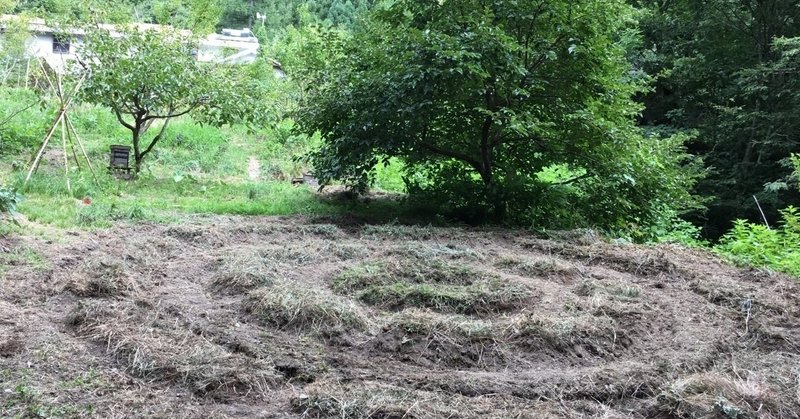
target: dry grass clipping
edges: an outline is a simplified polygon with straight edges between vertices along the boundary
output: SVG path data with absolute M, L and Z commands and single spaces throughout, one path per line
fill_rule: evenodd
M 243 303 L 245 310 L 257 315 L 264 321 L 277 327 L 298 330 L 303 330 L 327 336 L 341 333 L 352 329 L 363 330 L 367 328 L 368 322 L 361 310 L 353 303 L 317 289 L 302 286 L 281 280 L 268 287 L 263 287 L 252 292 Z
M 791 403 L 780 401 L 781 396 L 762 378 L 751 376 L 746 379 L 728 377 L 715 373 L 710 372 L 693 375 L 677 380 L 663 393 L 658 398 L 659 408 L 662 412 L 680 417 L 766 418 L 780 418 L 789 417 L 797 412 L 784 411 L 783 407 Z
M 578 269 L 564 262 L 554 258 L 540 257 L 542 258 L 521 258 L 514 256 L 507 256 L 495 261 L 494 266 L 508 272 L 526 277 L 532 277 L 547 278 L 555 276 L 560 277 L 572 277 L 580 275 Z
M 102 297 L 123 296 L 134 292 L 139 288 L 139 284 L 131 277 L 132 267 L 123 260 L 109 256 L 104 255 L 99 257 L 87 259 L 84 264 L 71 274 L 63 288 L 81 297 Z
M 227 253 L 216 272 L 212 276 L 209 285 L 211 289 L 223 292 L 241 292 L 250 290 L 259 286 L 272 284 L 275 274 L 273 270 L 268 267 L 263 257 L 259 251 L 252 249 L 236 249 Z
M 409 333 L 415 334 L 438 335 L 442 334 L 452 338 L 456 336 L 460 338 L 477 341 L 493 340 L 497 337 L 491 321 L 474 319 L 460 315 L 444 315 L 428 310 L 411 308 L 397 313 L 389 318 L 386 328 L 397 327 Z
M 491 321 L 474 319 L 459 315 L 446 315 L 423 309 L 406 309 L 390 317 L 377 337 L 368 344 L 375 351 L 398 356 L 406 362 L 411 362 L 425 366 L 448 366 L 461 369 L 503 367 L 507 366 L 507 355 L 502 342 L 498 342 L 496 331 Z
M 521 307 L 533 297 L 534 292 L 523 284 L 499 278 L 491 274 L 468 267 L 449 264 L 436 260 L 414 260 L 403 263 L 393 260 L 378 262 L 368 262 L 345 270 L 333 280 L 333 287 L 336 291 L 353 295 L 356 299 L 371 305 L 394 310 L 413 307 L 427 308 L 442 312 L 463 314 L 501 312 Z
M 586 350 L 589 354 L 602 356 L 612 353 L 617 349 L 623 349 L 628 342 L 624 335 L 624 331 L 616 329 L 612 319 L 608 318 L 588 317 L 574 317 L 556 318 L 527 314 L 521 314 L 510 318 L 502 334 L 505 340 L 524 347 L 535 349 L 551 348 L 561 352 L 571 352 L 577 350 Z
M 532 402 L 505 396 L 492 396 L 470 397 L 427 391 L 409 389 L 380 382 L 363 382 L 356 388 L 329 381 L 321 381 L 304 388 L 302 393 L 292 398 L 291 403 L 292 410 L 296 413 L 308 418 L 392 418 L 396 419 L 457 418 L 552 418 L 557 417 L 542 406 L 536 406 Z
M 279 380 L 273 366 L 263 360 L 250 358 L 237 353 L 232 353 L 194 333 L 175 319 L 170 318 L 158 309 L 149 309 L 128 302 L 114 303 L 92 301 L 86 304 L 78 304 L 70 316 L 68 322 L 80 336 L 105 345 L 107 351 L 132 375 L 146 379 L 184 384 L 196 394 L 221 399 L 237 394 L 264 393 Z
M 445 313 L 473 314 L 503 312 L 521 308 L 532 298 L 533 292 L 522 284 L 497 279 L 467 286 L 443 284 L 410 284 L 406 282 L 399 282 L 389 285 L 371 286 L 357 293 L 357 298 L 365 303 L 383 308 L 397 310 L 411 307 L 426 308 Z

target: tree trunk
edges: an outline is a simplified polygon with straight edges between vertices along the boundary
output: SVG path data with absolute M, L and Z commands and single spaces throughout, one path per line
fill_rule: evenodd
M 494 222 L 499 223 L 504 221 L 507 215 L 507 207 L 506 198 L 501 187 L 494 181 L 493 172 L 491 166 L 489 167 L 485 167 L 480 171 L 480 175 L 485 187 L 486 198 L 491 206 L 493 212 L 492 216 Z
M 134 176 L 138 175 L 142 165 L 143 156 L 141 152 L 140 140 L 141 138 L 141 130 L 142 126 L 137 122 L 132 133 L 132 137 L 134 156 L 134 166 L 133 168 Z

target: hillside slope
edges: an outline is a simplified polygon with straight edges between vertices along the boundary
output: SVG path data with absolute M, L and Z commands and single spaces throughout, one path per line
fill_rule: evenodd
M 800 412 L 800 285 L 786 276 L 732 268 L 704 252 L 669 246 L 648 247 L 606 244 L 590 236 L 568 235 L 548 241 L 519 231 L 365 224 L 346 218 L 260 217 L 194 217 L 178 225 L 118 225 L 107 230 L 0 239 L 0 417 L 373 417 L 378 418 L 507 417 L 738 417 L 793 418 Z

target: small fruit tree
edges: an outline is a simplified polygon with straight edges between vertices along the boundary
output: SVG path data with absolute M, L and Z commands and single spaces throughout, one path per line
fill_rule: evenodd
M 203 121 L 216 125 L 258 119 L 260 105 L 253 98 L 258 96 L 248 89 L 257 84 L 247 83 L 245 71 L 197 62 L 195 55 L 197 42 L 184 32 L 161 30 L 141 30 L 132 28 L 115 33 L 101 30 L 91 31 L 83 50 L 83 60 L 89 73 L 81 95 L 85 101 L 109 107 L 113 111 L 121 125 L 130 130 L 134 156 L 134 169 L 138 174 L 145 158 L 161 140 L 171 119 L 192 113 L 202 116 Z M 154 135 L 148 135 L 149 129 L 160 122 L 160 127 Z

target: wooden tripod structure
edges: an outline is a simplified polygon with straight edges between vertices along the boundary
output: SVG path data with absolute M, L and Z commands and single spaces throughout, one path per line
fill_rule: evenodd
M 47 146 L 58 128 L 60 127 L 61 138 L 63 149 L 65 176 L 67 189 L 71 192 L 69 176 L 69 161 L 68 142 L 76 165 L 81 170 L 77 152 L 75 148 L 76 143 L 95 181 L 97 184 L 97 176 L 81 140 L 70 119 L 68 111 L 75 97 L 79 91 L 86 77 L 86 72 L 82 75 L 72 92 L 67 94 L 63 85 L 63 77 L 58 71 L 53 71 L 54 76 L 51 78 L 41 59 L 39 63 L 44 76 L 51 90 L 59 100 L 60 105 L 54 121 L 43 140 L 32 160 L 24 183 L 28 182 L 33 174 L 37 170 Z

